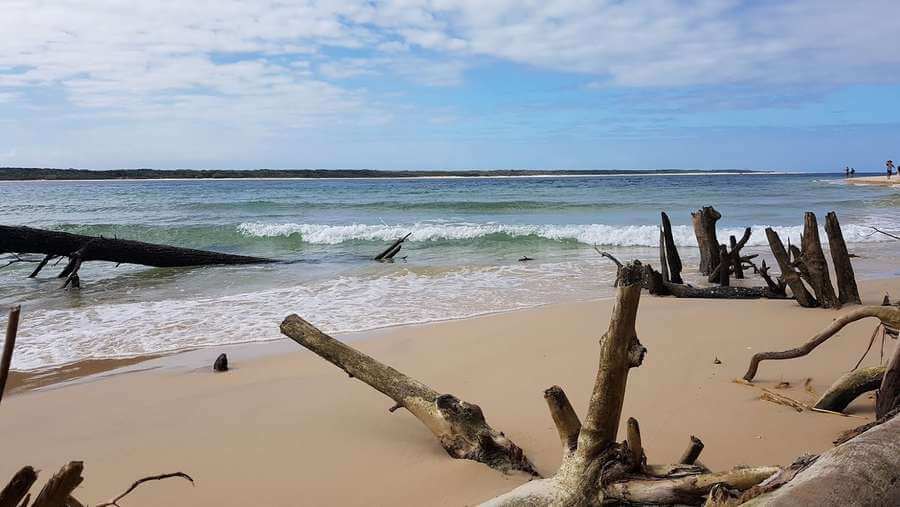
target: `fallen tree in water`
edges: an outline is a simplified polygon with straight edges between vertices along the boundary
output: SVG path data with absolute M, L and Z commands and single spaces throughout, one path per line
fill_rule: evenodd
M 272 259 L 238 255 L 169 246 L 122 239 L 89 236 L 17 226 L 0 226 L 0 253 L 23 254 L 45 254 L 37 267 L 29 276 L 34 277 L 53 259 L 68 259 L 68 263 L 58 276 L 66 279 L 63 287 L 71 285 L 77 287 L 79 283 L 78 272 L 83 262 L 94 261 L 105 261 L 120 264 L 135 264 L 153 267 L 184 267 L 214 265 L 241 265 L 279 262 Z

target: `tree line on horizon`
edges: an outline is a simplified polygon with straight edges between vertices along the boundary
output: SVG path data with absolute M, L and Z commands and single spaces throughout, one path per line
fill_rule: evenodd
M 0 172 L 0 180 L 82 180 L 105 179 L 162 179 L 166 178 L 203 179 L 278 178 L 381 178 L 442 176 L 457 177 L 512 176 L 533 176 L 549 174 L 569 176 L 590 175 L 640 174 L 657 173 L 672 174 L 698 172 L 693 170 L 663 169 L 657 170 L 532 170 L 520 169 L 498 170 L 397 170 L 351 169 L 253 169 L 249 170 L 215 169 L 175 169 L 171 170 L 151 169 L 122 169 L 106 170 L 9 167 L 1 167 Z M 757 172 L 747 170 L 717 170 L 716 173 L 740 173 Z

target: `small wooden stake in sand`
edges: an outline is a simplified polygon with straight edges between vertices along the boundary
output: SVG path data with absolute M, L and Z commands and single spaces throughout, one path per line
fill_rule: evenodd
M 0 401 L 2 398 L 11 364 L 21 309 L 18 305 L 10 308 L 8 321 L 2 357 L 0 360 Z

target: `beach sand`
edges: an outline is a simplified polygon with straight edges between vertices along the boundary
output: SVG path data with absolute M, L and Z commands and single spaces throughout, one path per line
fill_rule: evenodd
M 889 179 L 885 176 L 877 176 L 857 177 L 845 179 L 847 183 L 855 185 L 861 185 L 884 186 L 900 188 L 900 176 L 895 176 Z
M 102 502 L 125 490 L 139 476 L 181 470 L 194 476 L 196 487 L 176 479 L 144 485 L 124 500 L 123 506 L 471 505 L 506 491 L 528 479 L 521 475 L 504 475 L 476 462 L 450 459 L 425 428 L 404 410 L 389 414 L 390 400 L 287 339 L 276 343 L 196 351 L 129 366 L 140 371 L 41 387 L 22 385 L 0 405 L 0 477 L 3 482 L 25 463 L 42 470 L 40 484 L 68 460 L 85 460 L 85 481 L 76 494 L 83 503 Z M 637 323 L 638 336 L 650 351 L 642 367 L 631 370 L 623 417 L 635 416 L 641 423 L 645 450 L 651 463 L 674 462 L 695 434 L 707 444 L 700 460 L 715 470 L 739 464 L 788 464 L 798 455 L 826 450 L 839 432 L 871 420 L 874 400 L 864 395 L 848 411 L 864 418 L 802 412 L 758 399 L 758 389 L 731 382 L 743 374 L 752 353 L 797 346 L 838 316 L 840 311 L 801 308 L 791 301 L 699 301 L 643 295 Z M 504 432 L 524 449 L 543 475 L 552 475 L 561 459 L 558 438 L 541 393 L 555 383 L 565 388 L 577 411 L 583 414 L 596 370 L 598 339 L 607 326 L 612 300 L 555 305 L 464 320 L 387 329 L 352 337 L 354 346 L 437 389 L 481 405 L 490 424 Z M 770 387 L 784 380 L 792 385 L 783 392 L 805 402 L 813 399 L 802 387 L 806 377 L 819 393 L 857 362 L 876 324 L 872 319 L 854 323 L 804 359 L 762 363 L 757 384 Z M 878 305 L 885 292 L 900 296 L 900 279 L 862 282 L 864 302 Z M 220 351 L 228 349 L 233 369 L 226 373 L 212 373 L 211 364 Z M 879 362 L 877 344 L 865 364 Z

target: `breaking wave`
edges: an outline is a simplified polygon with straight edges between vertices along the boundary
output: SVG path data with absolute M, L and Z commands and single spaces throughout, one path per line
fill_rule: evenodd
M 415 242 L 469 240 L 488 237 L 500 241 L 528 237 L 534 237 L 557 241 L 567 241 L 593 245 L 654 247 L 659 243 L 659 228 L 654 225 L 611 225 L 597 224 L 575 225 L 542 225 L 486 223 L 444 223 L 422 222 L 409 225 L 377 225 L 361 224 L 341 225 L 249 222 L 238 225 L 238 232 L 251 237 L 272 238 L 298 236 L 304 243 L 334 245 L 349 241 L 390 241 L 411 232 L 410 240 Z M 886 241 L 885 237 L 874 236 L 871 229 L 853 224 L 842 227 L 846 242 L 853 243 Z M 673 235 L 678 246 L 696 246 L 696 239 L 691 225 L 673 226 Z M 773 226 L 785 242 L 799 243 L 802 226 Z M 749 245 L 767 245 L 767 240 L 762 231 L 768 226 L 755 224 Z M 744 228 L 726 228 L 719 228 L 719 238 L 726 238 L 730 235 L 741 237 Z

